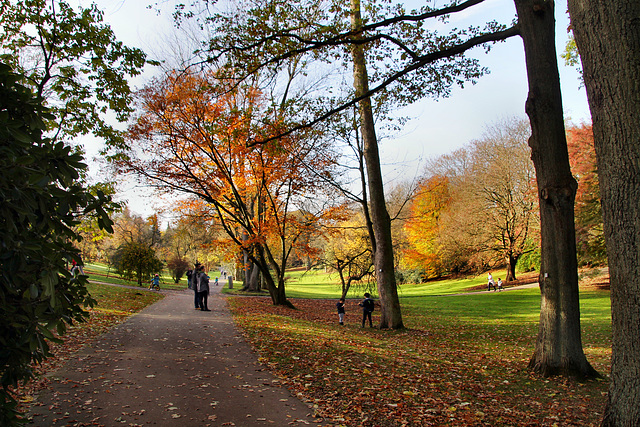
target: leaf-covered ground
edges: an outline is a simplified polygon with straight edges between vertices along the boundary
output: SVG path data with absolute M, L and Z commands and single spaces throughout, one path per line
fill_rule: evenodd
M 98 302 L 97 306 L 87 309 L 89 316 L 87 321 L 83 323 L 77 323 L 69 327 L 62 343 L 50 343 L 50 349 L 54 356 L 44 360 L 42 364 L 33 367 L 37 378 L 25 385 L 20 387 L 17 391 L 21 404 L 21 409 L 26 410 L 37 393 L 47 387 L 50 381 L 47 375 L 62 366 L 85 344 L 95 339 L 112 327 L 161 298 L 161 294 L 130 289 L 122 287 L 90 284 L 88 288 L 92 295 Z
M 526 368 L 533 349 L 537 329 L 535 323 L 499 322 L 470 326 L 469 322 L 456 322 L 434 314 L 420 317 L 410 304 L 402 309 L 406 324 L 413 325 L 406 331 L 384 331 L 360 327 L 360 314 L 354 302 L 348 311 L 346 326 L 338 326 L 334 300 L 292 300 L 297 310 L 272 306 L 269 298 L 253 297 L 228 297 L 236 321 L 264 363 L 316 408 L 319 415 L 335 421 L 334 425 L 357 426 L 475 426 L 599 426 L 606 398 L 607 380 L 598 380 L 580 383 L 560 378 L 543 378 L 530 374 Z M 607 373 L 611 347 L 585 344 L 585 353 L 600 373 Z

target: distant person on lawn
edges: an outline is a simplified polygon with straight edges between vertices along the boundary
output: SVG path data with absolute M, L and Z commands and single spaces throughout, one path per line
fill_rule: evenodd
M 345 300 L 344 298 L 340 298 L 339 302 L 336 303 L 338 315 L 339 317 L 339 323 L 340 325 L 344 325 L 345 310 Z
M 363 309 L 362 327 L 365 328 L 366 319 L 368 319 L 370 327 L 373 327 L 372 322 L 372 313 L 374 310 L 374 302 L 369 293 L 364 294 L 365 299 L 359 304 Z

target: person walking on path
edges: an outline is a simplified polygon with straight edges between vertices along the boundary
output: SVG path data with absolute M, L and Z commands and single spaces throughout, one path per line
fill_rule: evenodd
M 340 300 L 336 303 L 338 315 L 339 317 L 339 323 L 340 325 L 344 325 L 345 310 L 345 298 L 340 298 Z
M 491 287 L 495 288 L 494 289 L 494 293 L 497 289 L 495 283 L 495 282 L 491 273 L 488 273 L 488 291 L 491 291 Z
M 201 266 L 197 274 L 197 283 L 198 301 L 201 311 L 210 311 L 208 308 L 208 298 L 210 290 L 209 285 L 209 277 L 204 271 L 204 266 Z
M 372 313 L 375 307 L 374 302 L 369 293 L 364 294 L 365 299 L 359 304 L 363 309 L 362 327 L 364 328 L 367 318 L 369 323 L 370 327 L 373 327 L 372 322 Z
M 503 289 L 503 283 L 500 277 L 499 279 L 498 277 L 497 286 L 498 291 L 502 291 Z
M 236 327 L 219 288 L 212 288 L 209 300 L 210 316 L 200 316 L 188 307 L 192 292 L 169 291 L 163 294 L 164 298 L 119 324 L 85 347 L 49 378 L 52 383 L 33 401 L 29 415 L 31 427 L 88 426 L 132 426 L 137 425 L 176 426 L 283 426 L 338 425 L 313 416 L 314 410 L 284 387 L 282 382 L 257 361 L 257 357 Z

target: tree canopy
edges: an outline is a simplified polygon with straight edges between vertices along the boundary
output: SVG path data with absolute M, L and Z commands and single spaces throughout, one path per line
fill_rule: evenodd
M 47 129 L 53 137 L 67 140 L 80 135 L 92 134 L 111 145 L 119 145 L 123 142 L 122 135 L 107 119 L 107 111 L 113 112 L 117 121 L 124 122 L 133 110 L 132 95 L 128 79 L 141 73 L 143 66 L 154 61 L 147 61 L 146 56 L 140 49 L 130 48 L 117 40 L 109 25 L 103 23 L 103 14 L 94 3 L 87 8 L 73 7 L 64 0 L 0 0 L 0 55 L 3 61 L 25 77 L 25 81 L 44 101 L 54 115 L 47 119 Z
M 257 146 L 248 145 L 249 134 L 256 131 L 252 119 L 269 112 L 262 93 L 253 87 L 244 87 L 230 92 L 217 71 L 173 73 L 153 82 L 140 92 L 141 113 L 128 132 L 133 149 L 124 151 L 120 165 L 122 171 L 136 174 L 160 189 L 184 193 L 192 198 L 192 208 L 214 218 L 238 251 L 244 251 L 265 277 L 275 303 L 284 304 L 284 269 L 291 254 L 303 245 L 306 252 L 313 250 L 308 244 L 310 240 L 302 237 L 314 233 L 317 222 L 332 211 L 314 207 L 315 201 L 327 200 L 318 196 L 325 191 L 315 178 L 319 174 L 331 174 L 333 164 L 330 153 L 322 150 L 323 141 L 308 133 L 306 138 L 288 137 Z M 267 134 L 279 130 L 261 126 L 260 132 Z

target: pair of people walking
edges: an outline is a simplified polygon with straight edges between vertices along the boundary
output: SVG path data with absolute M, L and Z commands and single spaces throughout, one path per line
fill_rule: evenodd
M 188 284 L 188 288 L 194 290 L 194 305 L 196 310 L 199 309 L 202 311 L 210 311 L 208 308 L 208 297 L 210 289 L 209 286 L 209 277 L 204 270 L 204 266 L 197 262 L 196 261 L 194 270 L 187 271 Z
M 500 277 L 498 280 L 497 285 L 496 282 L 495 282 L 491 273 L 489 273 L 488 276 L 488 291 L 491 291 L 492 286 L 494 290 L 495 291 L 502 291 L 503 289 L 503 283 Z

